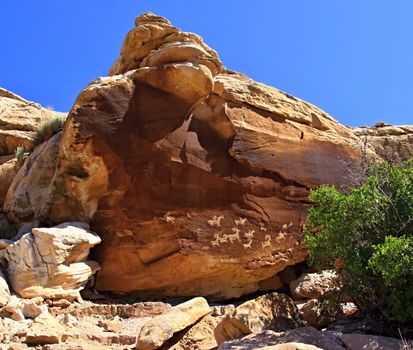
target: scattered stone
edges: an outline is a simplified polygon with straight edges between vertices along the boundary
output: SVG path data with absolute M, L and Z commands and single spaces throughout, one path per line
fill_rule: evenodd
M 65 223 L 52 228 L 34 228 L 31 233 L 25 234 L 21 239 L 7 247 L 7 252 L 5 257 L 8 262 L 8 276 L 14 291 L 24 298 L 31 298 L 40 296 L 44 298 L 73 300 L 80 298 L 79 291 L 87 281 L 100 267 L 96 262 L 87 260 L 90 248 L 101 242 L 97 235 L 87 230 L 89 225 L 82 223 Z
M 32 299 L 30 300 L 23 300 L 21 301 L 22 305 L 22 311 L 25 317 L 31 318 L 35 318 L 43 314 L 49 313 L 48 312 L 48 310 L 47 305 L 43 305 L 41 299 L 39 300 Z
M 21 321 L 25 319 L 22 309 L 22 306 L 20 300 L 17 296 L 13 295 L 9 298 L 8 304 L 3 307 L 1 311 L 4 316 L 10 318 L 15 321 Z
M 49 314 L 45 314 L 41 317 L 37 317 L 31 325 L 26 335 L 26 343 L 31 346 L 40 345 L 52 344 L 56 344 L 60 342 L 62 337 L 65 333 L 65 329 L 59 323 L 56 318 L 55 318 Z
M 293 302 L 288 296 L 274 292 L 246 302 L 237 307 L 232 313 L 226 316 L 216 327 L 214 333 L 218 344 L 228 340 L 240 338 L 248 334 L 261 332 L 267 330 L 282 331 L 298 327 L 305 325 L 304 324 L 298 313 L 298 309 Z
M 307 299 L 316 299 L 328 292 L 339 289 L 341 285 L 340 279 L 336 272 L 332 271 L 323 271 L 320 273 L 306 273 L 302 274 L 299 278 L 295 280 L 290 283 L 290 290 L 294 299 L 298 300 Z
M 206 300 L 201 297 L 197 297 L 177 306 L 174 307 L 169 311 L 161 315 L 155 317 L 143 326 L 138 338 L 137 349 L 142 350 L 152 350 L 161 347 L 168 339 L 172 338 L 174 334 L 193 324 L 211 311 Z
M 79 324 L 79 322 L 77 318 L 72 315 L 68 313 L 64 314 L 60 314 L 56 317 L 59 322 L 66 326 L 73 327 L 78 326 Z
M 292 342 L 290 343 L 279 344 L 277 345 L 260 348 L 258 349 L 261 350 L 325 350 L 311 345 L 300 343 Z

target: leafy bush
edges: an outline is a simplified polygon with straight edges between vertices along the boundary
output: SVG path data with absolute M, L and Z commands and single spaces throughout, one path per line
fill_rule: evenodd
M 15 151 L 15 156 L 17 160 L 17 163 L 20 167 L 23 163 L 25 158 L 25 151 L 26 151 L 24 146 L 18 146 Z
M 49 139 L 54 135 L 63 129 L 65 123 L 65 119 L 60 117 L 56 117 L 54 118 L 48 119 L 41 123 L 36 132 L 34 142 L 37 145 L 41 144 Z
M 367 179 L 361 186 L 344 193 L 331 186 L 323 186 L 311 192 L 310 198 L 316 205 L 309 210 L 304 243 L 309 250 L 310 262 L 320 268 L 338 268 L 346 282 L 346 291 L 360 308 L 372 314 L 378 314 L 400 321 L 413 320 L 413 288 L 411 283 L 413 275 L 413 162 L 409 161 L 395 166 L 386 162 L 373 166 Z

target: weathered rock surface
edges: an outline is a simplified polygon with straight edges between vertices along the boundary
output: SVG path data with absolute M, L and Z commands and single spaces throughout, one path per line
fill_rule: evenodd
M 96 262 L 87 260 L 90 248 L 100 243 L 100 238 L 88 230 L 88 225 L 81 223 L 67 223 L 51 228 L 34 228 L 31 233 L 24 234 L 21 239 L 7 247 L 5 258 L 8 263 L 7 273 L 13 290 L 21 296 L 25 298 L 41 297 L 51 299 L 59 299 L 63 298 L 71 300 L 79 298 L 79 291 L 91 276 L 98 270 L 99 266 Z
M 17 161 L 15 158 L 11 158 L 3 163 L 2 164 L 0 160 L 0 205 L 2 205 L 3 204 L 6 197 L 7 192 L 13 180 L 16 175 L 19 168 L 19 164 L 18 166 Z
M 0 269 L 0 307 L 5 306 L 8 302 L 10 298 L 10 292 L 9 287 L 5 278 L 5 277 L 1 271 Z
M 272 346 L 293 342 L 296 342 L 314 346 L 326 350 L 344 350 L 344 347 L 342 347 L 330 339 L 321 332 L 312 327 L 303 327 L 283 332 L 276 332 L 268 330 L 260 333 L 249 335 L 241 339 L 225 342 L 219 346 L 218 350 L 237 350 L 260 349 L 273 350 Z
M 201 297 L 197 297 L 175 307 L 163 314 L 155 317 L 143 326 L 140 332 L 136 348 L 140 350 L 153 350 L 161 347 L 168 339 L 172 338 L 174 334 L 192 325 L 202 317 L 210 313 L 210 309 L 206 300 Z
M 42 222 L 47 222 L 49 214 L 50 208 L 54 203 L 54 198 L 55 194 L 59 189 L 55 185 L 53 180 L 57 163 L 58 152 L 61 133 L 58 133 L 51 138 L 46 142 L 37 147 L 17 173 L 12 183 L 9 187 L 5 201 L 4 208 L 10 218 L 15 222 L 19 223 L 20 227 L 27 226 L 26 233 L 32 228 L 37 226 Z
M 216 349 L 217 343 L 214 334 L 214 330 L 218 323 L 221 321 L 222 317 L 214 317 L 210 315 L 207 315 L 198 322 L 187 331 L 178 342 L 168 348 L 171 350 L 209 350 Z
M 316 299 L 328 292 L 340 289 L 341 285 L 340 279 L 336 272 L 327 270 L 319 273 L 306 273 L 302 274 L 299 278 L 295 280 L 290 283 L 290 289 L 292 296 L 297 300 L 306 299 Z
M 365 144 L 373 147 L 376 153 L 382 158 L 392 162 L 398 162 L 409 159 L 413 157 L 413 125 L 402 125 L 398 126 L 382 123 L 378 123 L 372 127 L 362 127 L 354 128 L 353 132 L 360 137 Z
M 13 154 L 18 146 L 23 146 L 28 150 L 33 148 L 35 133 L 41 122 L 52 118 L 59 117 L 64 118 L 66 114 L 43 108 L 37 103 L 30 102 L 19 96 L 7 90 L 0 88 L 0 155 Z
M 403 344 L 401 340 L 393 338 L 387 337 L 370 335 L 358 334 L 344 334 L 338 337 L 345 345 L 348 350 L 362 350 L 366 349 L 383 350 L 403 350 L 407 348 Z M 413 342 L 410 342 L 410 346 L 413 345 Z
M 265 330 L 282 331 L 298 327 L 305 325 L 304 324 L 298 313 L 298 311 L 292 300 L 288 296 L 281 294 L 271 293 L 246 302 L 237 307 L 233 312 L 225 317 L 217 326 L 214 331 L 215 337 L 218 344 L 228 340 L 240 338 L 251 333 L 258 333 Z
M 260 289 L 260 282 L 272 277 L 286 267 L 305 260 L 306 252 L 300 245 L 300 229 L 305 219 L 309 190 L 322 183 L 344 186 L 361 164 L 363 143 L 353 132 L 313 105 L 243 76 L 224 69 L 216 54 L 197 35 L 182 32 L 163 18 L 147 13 L 136 20 L 136 27 L 127 35 L 119 57 L 111 69 L 110 76 L 95 80 L 80 93 L 70 113 L 59 144 L 57 137 L 34 151 L 11 185 L 5 203 L 7 214 L 21 227 L 33 227 L 44 221 L 56 224 L 68 221 L 86 221 L 101 235 L 103 243 L 93 253 L 102 268 L 97 277 L 96 288 L 101 291 L 147 295 L 237 297 Z M 367 154 L 375 156 L 373 149 L 367 148 Z

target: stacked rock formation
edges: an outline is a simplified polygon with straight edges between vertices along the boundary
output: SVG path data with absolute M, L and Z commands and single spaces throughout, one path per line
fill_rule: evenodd
M 309 190 L 323 183 L 346 186 L 354 171 L 360 171 L 364 154 L 377 158 L 374 148 L 364 147 L 360 137 L 315 106 L 268 86 L 256 82 L 243 75 L 226 70 L 215 53 L 197 35 L 180 31 L 163 18 L 150 14 L 144 14 L 136 19 L 136 27 L 129 32 L 123 44 L 120 56 L 110 70 L 110 75 L 93 81 L 81 92 L 69 114 L 64 131 L 36 149 L 14 179 L 7 196 L 5 208 L 9 216 L 23 230 L 45 222 L 56 224 L 69 221 L 86 221 L 101 236 L 102 242 L 93 253 L 101 267 L 96 280 L 96 288 L 101 291 L 177 296 L 198 295 L 231 298 L 259 290 L 261 281 L 268 280 L 286 267 L 305 260 L 307 252 L 300 246 L 301 226 L 305 220 Z

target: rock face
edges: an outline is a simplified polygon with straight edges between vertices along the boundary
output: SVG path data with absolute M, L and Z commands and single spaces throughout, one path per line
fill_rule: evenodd
M 119 293 L 133 292 L 148 295 L 236 297 L 259 290 L 261 281 L 268 280 L 286 267 L 305 260 L 306 252 L 300 246 L 300 227 L 304 223 L 309 190 L 322 183 L 345 185 L 356 167 L 360 167 L 362 143 L 353 132 L 316 107 L 280 91 L 224 69 L 216 54 L 196 35 L 182 32 L 162 18 L 148 13 L 137 18 L 135 28 L 127 35 L 119 57 L 111 69 L 110 76 L 95 80 L 80 93 L 69 115 L 60 142 L 56 139 L 37 149 L 17 175 L 11 186 L 5 204 L 8 215 L 21 226 L 32 227 L 46 220 L 49 224 L 71 221 L 87 221 L 104 241 L 93 254 L 102 267 L 97 277 L 97 290 Z M 42 159 L 49 158 L 56 161 L 42 165 Z M 368 154 L 375 155 L 369 147 Z
M 7 247 L 5 258 L 8 263 L 7 273 L 13 290 L 24 298 L 42 297 L 49 299 L 67 299 L 72 300 L 80 297 L 79 291 L 89 278 L 98 270 L 99 266 L 96 262 L 87 260 L 90 248 L 101 242 L 100 238 L 94 234 L 88 231 L 88 225 L 80 223 L 67 223 L 51 228 L 38 228 L 32 229 L 32 233 L 25 234 L 21 239 Z
M 0 269 L 0 307 L 1 307 L 5 306 L 8 302 L 10 298 L 10 291 L 6 280 L 5 277 L 1 271 Z
M 57 112 L 41 107 L 39 104 L 28 101 L 21 97 L 0 87 L 0 155 L 13 154 L 18 146 L 23 146 L 28 150 L 33 148 L 33 144 L 35 133 L 42 121 L 57 117 L 65 118 L 66 114 Z

